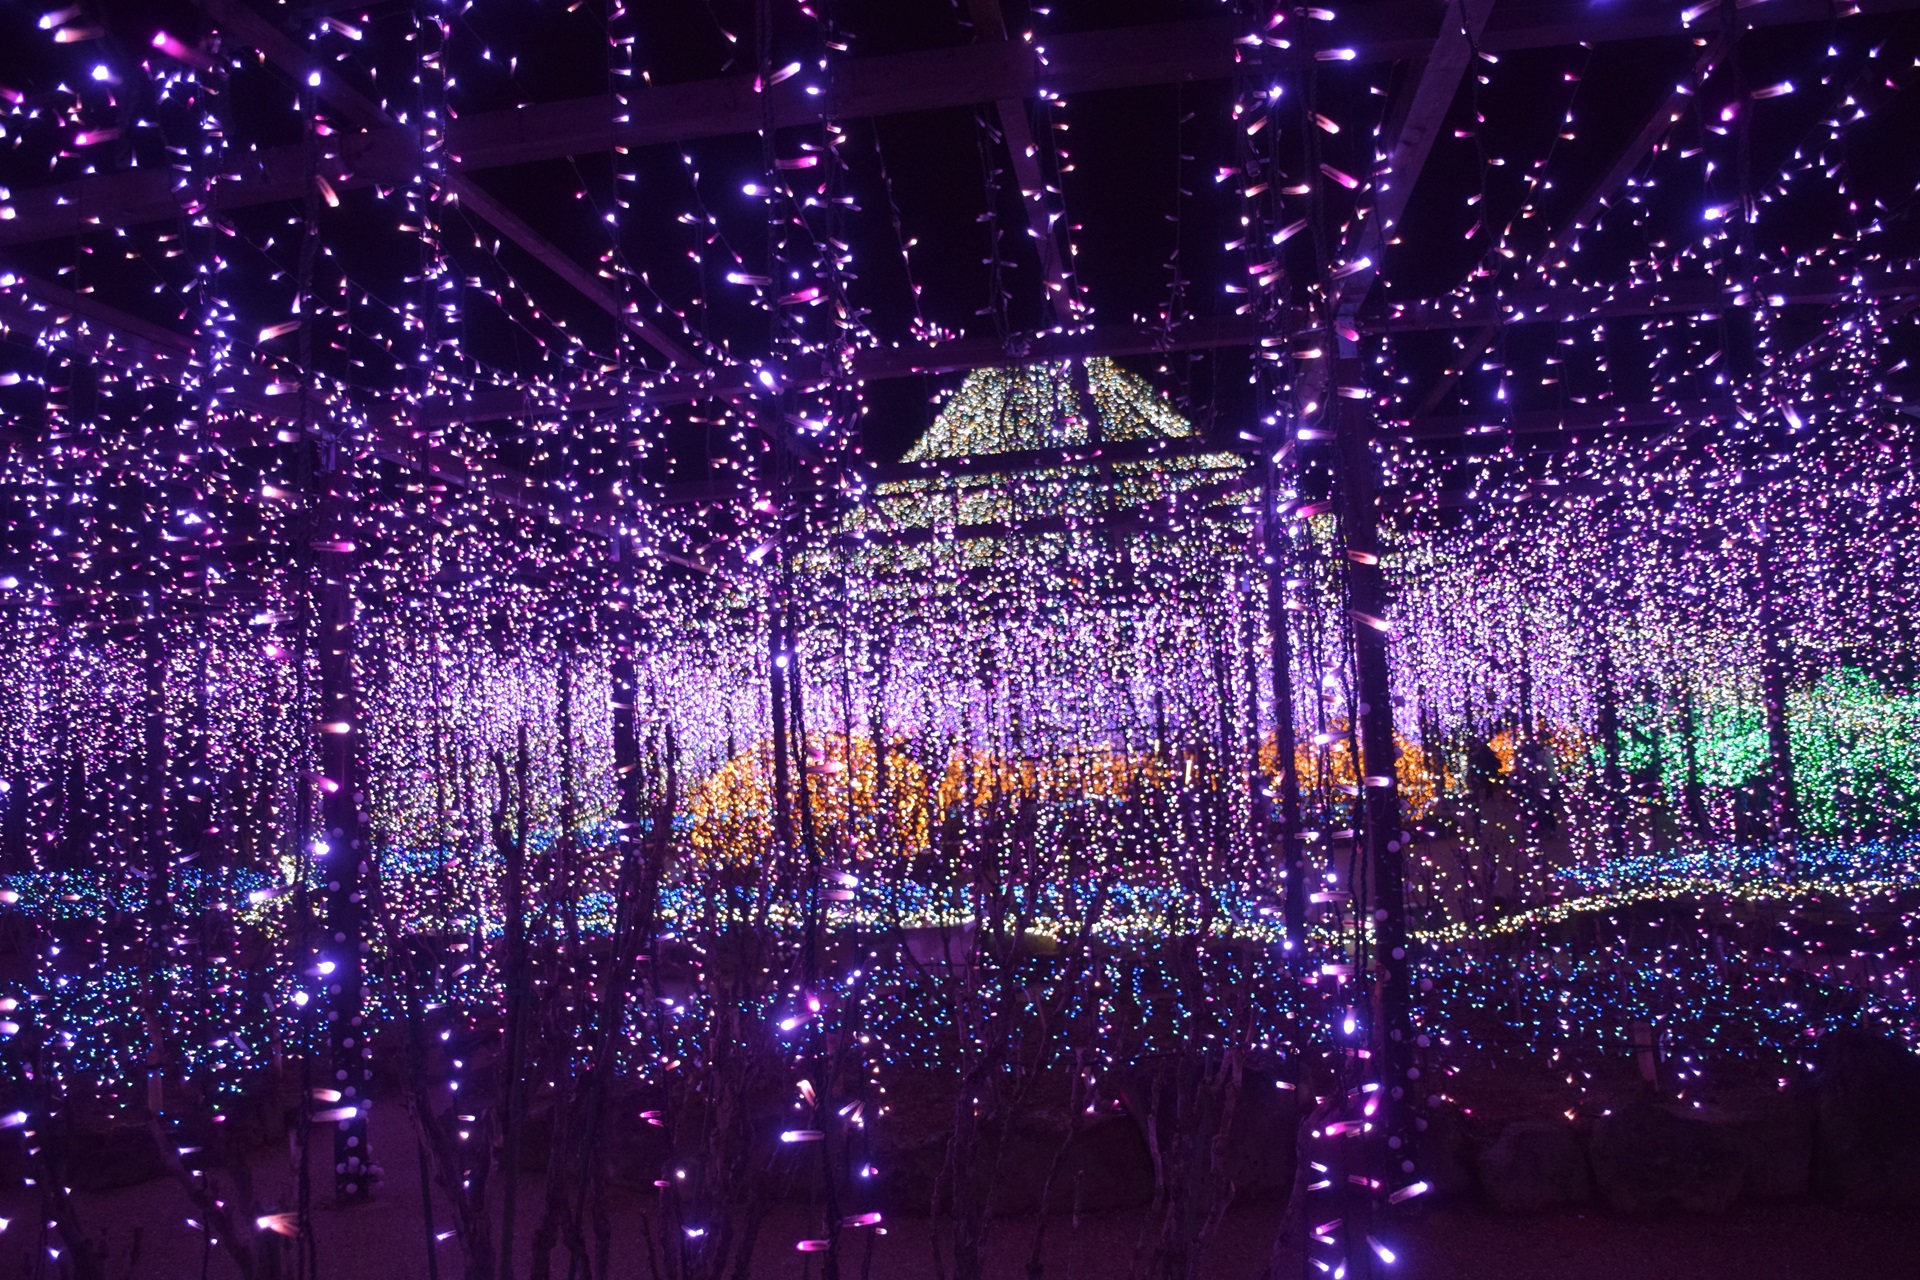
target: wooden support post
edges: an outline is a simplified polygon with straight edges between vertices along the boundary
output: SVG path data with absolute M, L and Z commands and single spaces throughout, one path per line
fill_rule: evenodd
M 321 829 L 314 862 L 323 885 L 324 932 L 319 952 L 324 974 L 326 1030 L 332 1087 L 342 1095 L 336 1106 L 350 1113 L 335 1122 L 334 1161 L 336 1195 L 345 1203 L 364 1202 L 371 1195 L 366 1093 L 372 1075 L 363 1019 L 366 955 L 364 885 L 369 872 L 370 842 L 355 684 L 355 607 L 351 580 L 354 564 L 352 494 L 349 476 L 338 464 L 321 470 L 313 547 L 318 593 L 319 740 L 316 755 L 319 767 Z
M 157 1116 L 165 1110 L 165 1087 L 169 1066 L 166 978 L 172 926 L 168 893 L 172 863 L 167 804 L 168 783 L 165 678 L 167 659 L 161 616 L 147 618 L 144 639 L 146 669 L 142 769 L 144 832 L 149 872 L 145 908 L 145 950 L 142 966 L 142 992 L 148 1044 L 147 1103 L 149 1112 Z
M 1789 657 L 1783 628 L 1776 603 L 1776 589 L 1770 530 L 1763 515 L 1756 555 L 1757 563 L 1758 629 L 1760 633 L 1764 709 L 1768 746 L 1768 811 L 1769 837 L 1784 856 L 1791 856 L 1797 821 L 1789 714 Z
M 1624 857 L 1628 850 L 1627 821 L 1629 814 L 1628 792 L 1621 760 L 1621 723 L 1617 672 L 1610 642 L 1598 631 L 1597 620 L 1595 626 L 1598 636 L 1598 705 L 1597 728 L 1603 752 L 1603 805 L 1600 817 L 1604 828 L 1605 846 L 1610 857 Z
M 615 770 L 620 884 L 638 884 L 639 855 L 648 834 L 641 831 L 645 818 L 642 806 L 638 725 L 638 677 L 631 638 L 623 636 L 617 643 L 616 655 L 611 667 L 613 751 Z
M 1366 873 L 1353 898 L 1373 930 L 1371 948 L 1356 979 L 1371 982 L 1373 1018 L 1368 1041 L 1374 1078 L 1380 1083 L 1378 1193 L 1388 1194 L 1413 1181 L 1412 1140 L 1418 1074 L 1412 1059 L 1410 958 L 1405 915 L 1404 846 L 1408 838 L 1401 821 L 1386 623 L 1386 587 L 1379 556 L 1371 414 L 1366 400 L 1349 393 L 1365 392 L 1361 362 L 1345 349 L 1333 368 L 1333 394 L 1328 412 L 1334 419 L 1337 500 L 1359 716 L 1361 815 Z M 1372 1253 L 1357 1230 L 1348 1228 L 1348 1275 L 1362 1277 L 1372 1275 Z
M 1047 178 L 1040 159 L 1041 144 L 1034 134 L 1024 95 L 998 98 L 994 106 L 1039 263 L 1046 313 L 1063 322 L 1073 319 L 1077 309 L 1071 266 L 1055 226 L 1055 215 L 1049 207 Z M 1004 44 L 1010 42 L 999 0 L 968 0 L 978 41 Z
M 1278 425 L 1269 431 L 1262 472 L 1262 554 L 1264 562 L 1268 628 L 1271 636 L 1271 674 L 1278 791 L 1272 800 L 1272 837 L 1279 847 L 1284 880 L 1283 914 L 1286 941 L 1296 961 L 1305 961 L 1306 913 L 1309 889 L 1306 883 L 1297 754 L 1290 623 L 1287 615 L 1285 566 L 1290 562 L 1284 521 L 1278 512 L 1280 469 L 1275 459 L 1281 439 Z
M 1376 431 L 1358 351 L 1358 317 L 1450 108 L 1481 44 L 1494 6 L 1492 0 L 1449 0 L 1425 60 L 1390 112 L 1379 144 L 1387 162 L 1371 176 L 1372 212 L 1350 232 L 1340 250 L 1343 276 L 1330 290 L 1329 305 L 1339 342 L 1325 413 L 1334 426 L 1335 488 L 1358 703 L 1360 811 L 1356 838 L 1363 841 L 1365 871 L 1352 896 L 1372 934 L 1358 956 L 1355 982 L 1370 985 L 1369 1076 L 1380 1088 L 1374 1135 L 1364 1157 L 1366 1183 L 1356 1189 L 1343 1234 L 1349 1280 L 1369 1280 L 1376 1273 L 1376 1256 L 1368 1230 L 1373 1212 L 1416 1178 L 1412 1149 L 1418 1073 L 1412 1058 L 1411 984 L 1405 901 L 1404 846 L 1411 840 L 1400 811 L 1386 615 L 1386 589 L 1379 554 L 1375 465 L 1371 443 Z

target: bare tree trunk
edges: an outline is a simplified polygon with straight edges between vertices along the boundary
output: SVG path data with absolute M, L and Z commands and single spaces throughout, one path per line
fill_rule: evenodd
M 494 818 L 494 841 L 506 870 L 505 930 L 506 946 L 507 1041 L 503 1085 L 503 1197 L 498 1277 L 510 1280 L 514 1273 L 513 1251 L 524 1118 L 524 1069 L 531 994 L 528 988 L 528 961 L 525 934 L 525 861 L 528 818 L 529 749 L 526 725 L 519 729 L 515 774 L 510 787 L 504 759 L 496 753 L 494 762 L 499 792 Z M 510 802 L 516 818 L 511 828 L 507 824 L 507 815 Z
M 1309 1136 L 1326 1124 L 1338 1109 L 1339 1097 L 1337 1092 L 1303 1115 L 1297 1130 L 1295 1166 L 1289 1197 L 1283 1210 L 1263 1280 L 1282 1280 L 1285 1259 L 1294 1242 L 1302 1233 L 1306 1199 L 1313 1171 L 1307 1156 Z M 1304 1099 L 1308 1090 L 1308 1081 L 1302 1080 L 1298 1089 Z

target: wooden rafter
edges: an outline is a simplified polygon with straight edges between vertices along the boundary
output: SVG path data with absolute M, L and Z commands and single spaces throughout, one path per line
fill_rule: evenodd
M 41 333 L 55 323 L 65 326 L 67 349 L 105 365 L 127 369 L 143 368 L 160 377 L 185 371 L 193 355 L 192 339 L 50 282 L 14 274 L 12 290 L 0 291 L 0 325 Z M 555 505 L 528 497 L 527 482 L 475 471 L 434 441 L 433 433 L 400 420 L 367 420 L 360 442 L 379 458 L 431 479 L 482 492 L 520 509 L 561 516 Z M 237 366 L 223 370 L 215 392 L 226 404 L 241 409 L 266 432 L 271 424 L 298 421 L 302 416 L 299 388 L 252 367 Z M 599 533 L 614 533 L 614 522 L 604 517 L 579 517 L 566 513 L 562 521 Z M 337 406 L 314 403 L 311 415 L 317 419 L 332 416 Z
M 1329 309 L 1339 328 L 1352 333 L 1359 311 L 1380 270 L 1385 245 L 1401 219 L 1458 90 L 1483 39 L 1494 0 L 1449 0 L 1438 32 L 1409 89 L 1396 103 L 1383 134 L 1387 159 L 1375 172 L 1371 189 L 1372 205 L 1343 245 L 1337 267 L 1345 273 L 1333 286 Z
M 677 366 L 697 365 L 692 354 L 657 327 L 624 305 L 620 296 L 459 169 L 450 165 L 445 186 L 469 213 L 487 223 Z M 389 131 L 400 127 L 382 107 L 331 73 L 272 25 L 237 0 L 193 0 L 219 26 L 300 82 L 316 82 L 318 95 L 347 122 L 364 131 Z
M 1074 296 L 1074 280 L 1069 255 L 1057 228 L 1057 216 L 1050 207 L 1049 188 L 1029 114 L 1027 96 L 1006 96 L 995 99 L 994 109 L 1024 210 L 1028 232 L 1038 257 L 1041 277 L 1050 311 L 1061 320 L 1070 318 Z M 977 40 L 1024 47 L 1011 41 L 998 0 L 967 0 Z
M 1379 434 L 1417 441 L 1484 439 L 1491 445 L 1512 437 L 1572 434 L 1607 434 L 1621 431 L 1702 425 L 1731 419 L 1739 413 L 1733 400 L 1723 399 L 1644 402 L 1606 402 L 1555 410 L 1519 411 L 1506 416 L 1465 414 L 1418 418 L 1408 422 L 1382 424 Z
M 1025 49 L 1002 42 L 847 60 L 836 73 L 833 94 L 810 98 L 798 79 L 756 95 L 752 76 L 733 76 L 637 90 L 622 124 L 607 94 L 472 114 L 450 126 L 449 147 L 466 173 L 547 159 L 754 132 L 771 120 L 775 127 L 1030 98 L 1041 88 L 1038 70 Z M 1050 40 L 1046 87 L 1063 94 L 1230 77 L 1245 69 L 1233 40 L 1243 33 L 1238 19 L 1210 19 L 1061 35 Z M 69 235 L 93 225 L 135 225 L 179 216 L 179 200 L 167 171 L 137 168 L 14 192 L 12 219 L 0 221 L 0 247 Z M 1479 47 L 1494 52 L 1689 34 L 1679 6 L 1667 0 L 1620 0 L 1600 6 L 1588 0 L 1503 0 L 1485 26 Z M 1372 4 L 1344 7 L 1332 30 L 1360 64 L 1424 57 L 1432 47 L 1435 28 L 1422 5 Z M 264 149 L 240 161 L 234 180 L 220 184 L 221 208 L 300 198 L 311 181 L 312 155 L 304 144 Z M 405 180 L 418 157 L 407 130 L 391 126 L 344 139 L 330 180 L 340 189 Z M 1750 27 L 1831 21 L 1837 12 L 1829 0 L 1770 0 L 1742 11 Z M 1867 16 L 1920 10 L 1920 0 L 1854 0 L 1846 10 Z M 1299 60 L 1296 51 L 1270 50 L 1254 56 L 1283 67 Z
M 1564 286 L 1541 286 L 1495 292 L 1491 297 L 1434 299 L 1395 305 L 1358 325 L 1364 333 L 1391 333 L 1477 328 L 1486 324 L 1575 323 L 1625 316 L 1713 312 L 1730 307 L 1830 304 L 1853 298 L 1882 299 L 1911 297 L 1920 292 L 1920 265 L 1909 262 L 1871 269 L 1811 268 L 1767 274 L 1750 281 L 1724 281 L 1708 277 L 1630 285 L 1610 290 Z
M 1920 265 L 1904 264 L 1861 273 L 1830 268 L 1769 275 L 1749 284 L 1728 285 L 1709 279 L 1625 288 L 1611 293 L 1557 287 L 1521 290 L 1484 299 L 1443 299 L 1396 306 L 1388 314 L 1360 320 L 1362 333 L 1395 333 L 1596 320 L 1612 316 L 1707 313 L 1731 306 L 1829 305 L 1851 299 L 1920 300 Z M 1082 333 L 1045 335 L 1011 353 L 995 339 L 962 339 L 932 347 L 908 346 L 857 352 L 852 373 L 858 380 L 873 381 L 1050 360 L 1245 347 L 1270 341 L 1248 317 L 1189 322 L 1169 336 L 1159 329 L 1128 325 L 1095 326 Z M 752 390 L 744 376 L 712 373 L 633 388 L 584 388 L 536 393 L 528 389 L 477 390 L 461 399 L 386 408 L 386 417 L 417 447 L 417 433 L 466 422 L 580 416 L 629 407 L 637 400 L 660 405 L 744 397 Z M 24 308 L 0 289 L 0 321 L 26 333 L 40 333 L 63 311 L 82 315 L 92 321 L 84 353 L 109 364 L 131 368 L 150 355 L 187 352 L 191 339 L 84 295 L 16 275 L 16 288 L 38 296 L 52 310 Z M 236 386 L 252 387 L 250 403 L 265 420 L 297 418 L 297 404 L 265 394 L 276 379 L 265 371 L 235 373 Z
M 1741 30 L 1725 25 L 1710 38 L 1696 60 L 1691 80 L 1678 85 L 1662 99 L 1605 174 L 1590 188 L 1570 217 L 1514 277 L 1531 278 L 1552 262 L 1563 246 L 1587 227 L 1625 181 L 1661 143 L 1682 114 L 1697 85 L 1705 81 L 1736 44 Z M 1490 347 L 1502 327 L 1497 321 L 1488 321 L 1464 342 L 1455 366 L 1442 373 L 1414 413 L 1415 418 L 1432 414 L 1469 365 Z

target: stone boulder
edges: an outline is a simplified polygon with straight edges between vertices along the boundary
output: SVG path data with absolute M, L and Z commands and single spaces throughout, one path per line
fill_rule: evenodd
M 1054 1175 L 1047 1208 L 1052 1212 L 1093 1212 L 1137 1208 L 1151 1201 L 1154 1190 L 1154 1173 L 1151 1157 L 1136 1125 L 1126 1117 L 1112 1116 L 1094 1120 L 1072 1137 Z
M 1782 1092 L 1764 1097 L 1744 1110 L 1732 1125 L 1745 1154 L 1746 1168 L 1742 1199 L 1766 1203 L 1803 1198 L 1809 1193 L 1814 1145 L 1814 1109 L 1808 1098 L 1796 1092 Z
M 76 1128 L 66 1133 L 60 1168 L 65 1184 L 73 1190 L 86 1191 L 114 1190 L 133 1186 L 164 1176 L 166 1172 L 159 1149 L 150 1130 L 145 1125 L 126 1124 L 97 1129 Z
M 1476 1187 L 1473 1151 L 1466 1118 L 1457 1106 L 1442 1102 L 1431 1106 L 1426 1114 L 1416 1121 L 1417 1131 L 1413 1151 L 1418 1178 L 1428 1183 L 1432 1195 L 1438 1198 L 1456 1199 L 1471 1195 Z
M 651 1189 L 671 1156 L 671 1142 L 665 1130 L 658 1122 L 658 1113 L 645 1105 L 648 1100 L 629 1090 L 619 1090 L 604 1101 L 591 1142 L 592 1154 L 602 1172 L 619 1185 Z M 527 1172 L 543 1173 L 550 1168 L 557 1116 L 552 1098 L 535 1100 L 520 1127 L 520 1167 Z
M 1151 1157 L 1135 1125 L 1124 1116 L 1103 1116 L 1070 1131 L 1065 1116 L 1028 1115 L 1009 1133 L 996 1165 L 974 1171 L 993 1181 L 993 1210 L 996 1216 L 1026 1216 L 1044 1209 L 1051 1213 L 1118 1210 L 1141 1207 L 1151 1200 L 1155 1186 Z M 982 1159 L 991 1159 L 991 1152 L 981 1151 Z
M 1476 1166 L 1481 1185 L 1494 1208 L 1502 1213 L 1534 1213 L 1581 1204 L 1589 1198 L 1589 1181 L 1586 1157 L 1572 1129 L 1565 1123 L 1524 1121 L 1509 1123 L 1495 1143 L 1478 1154 Z
M 1814 1115 L 1812 1178 L 1817 1194 L 1830 1202 L 1852 1208 L 1920 1207 L 1920 1057 L 1896 1044 L 1863 1033 L 1841 1032 L 1828 1036 L 1821 1045 L 1810 1092 Z
M 1222 1154 L 1226 1174 L 1234 1188 L 1235 1203 L 1283 1202 L 1291 1192 L 1301 1117 L 1297 1091 L 1281 1087 L 1270 1075 L 1250 1071 L 1245 1074 Z
M 1135 1124 L 1126 1116 L 1110 1115 L 1089 1120 L 1070 1135 L 1062 1117 L 1027 1115 L 1006 1134 L 998 1156 L 989 1144 L 972 1154 L 985 1164 L 972 1170 L 982 1189 L 991 1178 L 995 1217 L 1026 1216 L 1044 1208 L 1052 1214 L 1136 1209 L 1150 1202 L 1155 1189 L 1152 1160 Z M 933 1208 L 937 1188 L 944 1203 L 953 1189 L 940 1183 L 948 1162 L 948 1134 L 876 1152 L 879 1175 L 875 1193 L 890 1216 L 923 1217 Z
M 1142 1150 L 1151 1154 L 1150 1142 L 1159 1142 L 1167 1177 L 1183 1176 L 1177 1167 L 1181 1161 L 1219 1161 L 1219 1172 L 1232 1188 L 1235 1203 L 1284 1201 L 1291 1191 L 1301 1116 L 1297 1092 L 1266 1071 L 1247 1069 L 1240 1076 L 1230 1118 L 1226 1117 L 1227 1091 L 1215 1091 L 1200 1078 L 1202 1063 L 1168 1057 L 1121 1068 L 1110 1073 L 1106 1084 L 1136 1127 Z
M 1651 1102 L 1634 1102 L 1599 1119 L 1594 1126 L 1590 1149 L 1592 1175 L 1603 1199 L 1615 1212 L 1641 1214 L 1677 1209 L 1693 1213 L 1724 1213 L 1734 1205 L 1747 1178 L 1747 1154 L 1733 1126 L 1682 1114 Z

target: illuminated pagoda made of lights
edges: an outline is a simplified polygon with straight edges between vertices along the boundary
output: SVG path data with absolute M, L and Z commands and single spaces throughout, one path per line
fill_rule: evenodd
M 1145 381 L 1105 357 L 976 370 L 948 397 L 932 426 L 844 520 L 832 544 L 880 567 L 908 568 L 929 563 L 925 548 L 935 543 L 958 543 L 958 557 L 969 567 L 985 567 L 1016 546 L 1023 564 L 1059 553 L 1078 538 L 1147 534 L 1197 523 L 1242 522 L 1234 496 L 1245 482 L 1245 461 L 1232 452 L 1210 449 L 1204 436 Z

